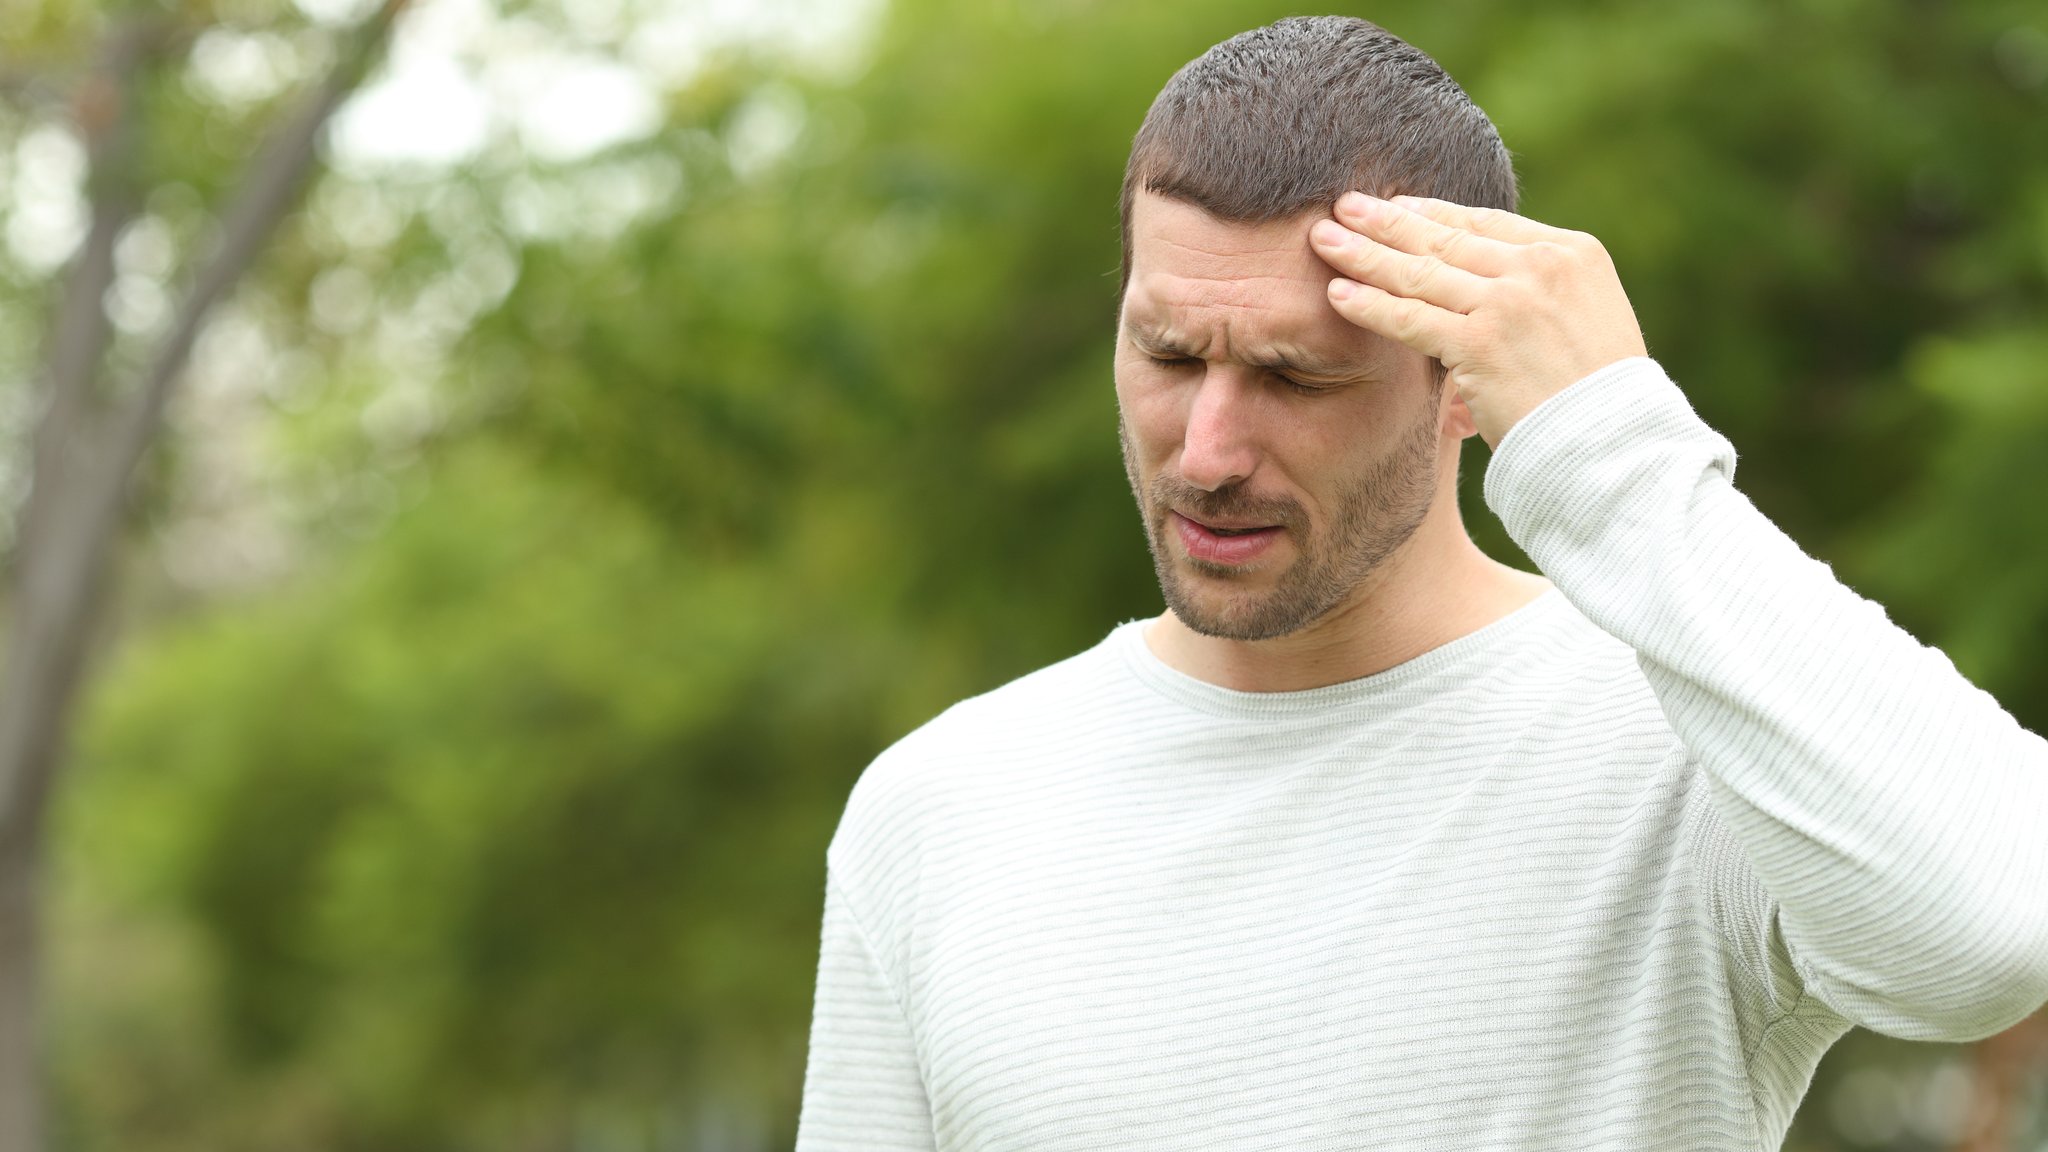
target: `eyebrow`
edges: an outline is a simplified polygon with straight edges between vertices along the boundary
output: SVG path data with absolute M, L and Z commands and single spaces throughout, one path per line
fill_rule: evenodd
M 1262 369 L 1307 377 L 1345 379 L 1361 375 L 1361 367 L 1296 352 L 1292 357 L 1276 354 L 1243 358 L 1241 362 Z M 1134 342 L 1147 351 L 1194 358 L 1194 353 L 1167 335 L 1163 330 L 1151 325 L 1127 322 L 1125 328 Z

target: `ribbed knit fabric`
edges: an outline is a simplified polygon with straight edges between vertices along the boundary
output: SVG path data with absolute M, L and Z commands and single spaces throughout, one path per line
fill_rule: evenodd
M 1160 663 L 1131 622 L 1085 653 L 955 707 L 885 752 L 859 781 L 828 854 L 827 905 L 799 1149 L 1233 1149 L 1713 1149 L 1776 1149 L 1822 1052 L 1854 1022 L 1904 1037 L 1964 1039 L 2000 1030 L 2048 999 L 2048 746 L 1785 538 L 1732 487 L 1734 455 L 1651 360 L 1614 364 L 1547 402 L 1512 429 L 1488 467 L 1487 500 L 1557 588 L 1493 624 L 1374 677 L 1309 691 L 1251 695 L 1196 681 Z

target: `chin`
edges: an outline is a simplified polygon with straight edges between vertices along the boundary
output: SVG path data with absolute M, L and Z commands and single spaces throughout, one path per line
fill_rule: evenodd
M 1275 639 L 1288 635 L 1311 623 L 1294 605 L 1285 604 L 1273 589 L 1253 592 L 1220 593 L 1189 588 L 1184 576 L 1172 586 L 1163 589 L 1169 607 L 1180 621 L 1191 630 L 1206 637 L 1239 641 L 1253 641 Z

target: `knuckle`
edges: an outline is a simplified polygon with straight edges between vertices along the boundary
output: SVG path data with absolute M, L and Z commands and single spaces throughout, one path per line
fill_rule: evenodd
M 1417 296 L 1425 294 L 1436 277 L 1436 271 L 1439 266 L 1435 261 L 1427 259 L 1417 259 L 1404 263 L 1400 270 L 1398 286 L 1404 296 Z
M 1539 274 L 1553 275 L 1570 266 L 1575 261 L 1575 253 L 1562 242 L 1550 240 L 1540 240 L 1528 247 L 1530 261 Z
M 1423 335 L 1424 327 L 1424 310 L 1418 302 L 1406 301 L 1397 309 L 1393 318 L 1397 337 L 1404 343 L 1415 341 Z
M 1579 264 L 1597 267 L 1611 264 L 1611 259 L 1603 243 L 1595 235 L 1585 232 L 1575 231 L 1568 234 L 1566 244 Z

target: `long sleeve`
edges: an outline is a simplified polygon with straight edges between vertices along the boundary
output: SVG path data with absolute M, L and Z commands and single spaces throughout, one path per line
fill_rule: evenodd
M 814 1014 L 796 1147 L 801 1152 L 933 1150 L 932 1122 L 911 1034 L 897 999 L 835 878 L 828 878 Z
M 1709 783 L 1712 800 L 1761 884 L 1778 905 L 1781 930 L 1809 993 L 1868 1028 L 1911 1038 L 1968 1039 L 2006 1028 L 2048 999 L 2048 746 L 1962 677 L 1941 652 L 1921 645 L 1782 534 L 1733 487 L 1734 450 L 1696 416 L 1680 391 L 1653 361 L 1633 358 L 1589 376 L 1528 414 L 1504 439 L 1486 474 L 1486 498 L 1520 545 L 1582 613 L 1633 648 L 1671 728 Z

